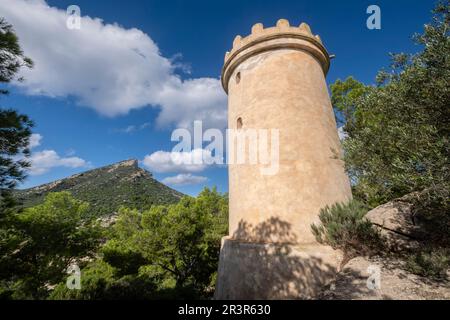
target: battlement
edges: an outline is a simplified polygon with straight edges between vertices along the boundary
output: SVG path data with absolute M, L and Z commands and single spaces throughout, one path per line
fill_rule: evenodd
M 263 23 L 257 23 L 252 26 L 251 30 L 251 34 L 243 38 L 239 35 L 236 36 L 233 42 L 233 47 L 231 52 L 226 52 L 225 57 L 225 62 L 231 54 L 246 45 L 254 41 L 267 36 L 277 34 L 291 33 L 303 35 L 309 38 L 314 42 L 318 42 L 322 46 L 322 42 L 319 35 L 313 35 L 312 31 L 309 25 L 305 23 L 301 23 L 298 27 L 290 26 L 289 20 L 283 19 L 278 19 L 276 26 L 272 27 L 264 28 Z
M 274 27 L 270 27 L 264 28 L 263 23 L 257 23 L 252 26 L 250 35 L 243 37 L 239 35 L 235 37 L 231 51 L 225 53 L 224 66 L 222 72 L 222 84 L 226 92 L 227 91 L 230 72 L 234 71 L 235 67 L 245 59 L 260 52 L 279 49 L 293 49 L 302 50 L 311 53 L 321 64 L 325 74 L 329 71 L 330 59 L 329 54 L 323 45 L 320 36 L 313 34 L 309 25 L 303 22 L 298 26 L 291 26 L 288 20 L 284 19 L 279 19 Z

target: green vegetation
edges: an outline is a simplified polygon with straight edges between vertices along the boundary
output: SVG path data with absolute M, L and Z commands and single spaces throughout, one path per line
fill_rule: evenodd
M 139 168 L 135 160 L 126 161 L 80 174 L 45 185 L 26 190 L 13 190 L 26 176 L 24 170 L 30 166 L 26 159 L 30 153 L 28 146 L 33 124 L 27 117 L 12 110 L 0 109 L 0 299 L 150 299 L 173 298 L 200 298 L 212 296 L 219 255 L 220 240 L 227 232 L 228 201 L 226 195 L 221 195 L 215 190 L 205 190 L 196 198 L 187 197 L 153 179 L 150 173 Z M 33 62 L 24 56 L 12 27 L 0 18 L 0 83 L 7 84 L 13 80 L 21 67 L 31 67 Z M 75 264 L 82 268 L 81 290 L 69 290 L 66 285 L 68 267 Z M 118 216 L 118 221 L 114 226 L 101 227 L 102 218 Z M 8 90 L 0 88 L 0 94 L 7 94 Z
M 116 223 L 109 232 L 108 240 L 99 251 L 98 258 L 82 270 L 81 290 L 68 290 L 64 282 L 60 284 L 51 295 L 51 299 L 143 299 L 206 298 L 212 295 L 215 283 L 220 247 L 220 240 L 227 232 L 228 198 L 214 190 L 205 189 L 197 198 L 185 197 L 177 204 L 164 206 L 155 206 L 144 212 L 122 208 Z
M 31 129 L 33 125 L 32 121 L 25 115 L 17 113 L 17 111 L 0 107 L 0 220 L 5 212 L 14 206 L 14 202 L 11 196 L 10 191 L 20 182 L 24 180 L 26 176 L 24 170 L 30 165 L 23 157 L 29 155 L 28 145 L 31 134 Z M 28 58 L 24 56 L 19 44 L 18 39 L 13 30 L 11 25 L 6 22 L 3 18 L 0 18 L 0 84 L 5 85 L 14 80 L 23 80 L 16 76 L 21 67 L 32 67 L 32 61 Z M 0 98 L 10 92 L 5 88 L 0 86 Z
M 11 228 L 0 233 L 0 298 L 7 299 L 140 299 L 206 298 L 212 295 L 215 283 L 221 239 L 227 232 L 228 198 L 214 190 L 205 189 L 197 198 L 185 197 L 177 204 L 153 207 L 142 212 L 133 209 L 121 208 L 116 223 L 108 229 L 99 227 L 98 219 L 93 219 L 88 204 L 75 199 L 67 192 L 49 194 L 43 204 L 32 207 L 10 217 Z M 82 268 L 81 290 L 71 290 L 66 287 L 67 268 L 74 263 Z
M 433 21 L 425 26 L 425 32 L 414 37 L 415 41 L 423 50 L 414 55 L 392 54 L 391 71 L 382 70 L 377 77 L 377 86 L 366 85 L 350 77 L 344 81 L 338 80 L 331 86 L 333 106 L 345 119 L 345 130 L 349 136 L 343 141 L 345 167 L 352 181 L 354 197 L 371 208 L 413 192 L 417 194 L 414 204 L 414 220 L 420 221 L 428 237 L 422 251 L 411 253 L 407 258 L 410 269 L 422 274 L 437 274 L 448 269 L 450 238 L 450 172 L 449 168 L 450 96 L 449 84 L 450 74 L 450 1 L 440 2 L 434 11 Z M 367 222 L 362 219 L 365 210 L 352 203 L 347 206 L 336 206 L 324 209 L 321 214 L 322 227 L 313 227 L 313 231 L 320 241 L 354 254 L 364 252 L 360 247 L 371 246 L 374 236 Z
M 162 184 L 153 178 L 150 173 L 145 170 L 138 167 L 136 160 L 129 160 L 85 172 L 74 176 L 37 187 L 25 190 L 18 190 L 14 192 L 17 202 L 27 207 L 42 203 L 46 195 L 52 192 L 68 191 L 77 199 L 87 202 L 91 205 L 90 213 L 96 217 L 117 213 L 121 206 L 143 210 L 150 208 L 152 205 L 171 204 L 178 202 L 183 195 L 176 191 Z
M 448 234 L 450 223 L 450 172 L 449 168 L 450 98 L 448 79 L 450 79 L 450 6 L 448 0 L 436 8 L 433 22 L 425 26 L 425 33 L 415 36 L 416 43 L 423 46 L 423 50 L 415 55 L 398 54 L 393 56 L 392 69 L 390 73 L 383 71 L 378 74 L 378 86 L 365 86 L 350 78 L 343 82 L 338 80 L 332 87 L 332 97 L 335 107 L 344 113 L 347 121 L 345 127 L 349 137 L 344 141 L 345 161 L 348 172 L 354 182 L 354 195 L 372 206 L 377 205 L 416 191 L 424 191 L 418 201 L 421 205 L 423 214 L 432 219 Z
M 450 248 L 427 248 L 415 253 L 408 256 L 406 262 L 406 268 L 412 272 L 423 276 L 437 278 L 446 278 L 448 269 L 450 268 Z
M 381 237 L 370 222 L 364 217 L 367 212 L 367 208 L 360 202 L 354 200 L 346 204 L 336 204 L 332 206 L 321 209 L 319 216 L 321 223 L 320 225 L 312 225 L 312 231 L 319 243 L 330 245 L 334 249 L 338 249 L 342 250 L 344 257 L 341 266 L 343 266 L 351 259 L 359 255 L 368 255 L 378 253 L 382 247 Z
M 44 203 L 35 207 L 26 209 L 22 212 L 9 216 L 9 229 L 2 229 L 0 240 L 1 245 L 0 266 L 1 281 L 0 286 L 1 296 L 5 298 L 34 299 L 41 299 L 47 296 L 50 288 L 64 279 L 67 268 L 78 259 L 91 256 L 99 243 L 101 231 L 97 224 L 89 218 L 89 208 L 87 204 L 72 198 L 69 193 L 49 194 Z
M 12 110 L 0 110 L 0 299 L 137 299 L 210 298 L 213 292 L 218 264 L 221 237 L 227 234 L 228 198 L 216 191 L 205 189 L 197 198 L 187 197 L 155 181 L 147 171 L 138 168 L 134 160 L 90 171 L 40 187 L 14 192 L 15 197 L 24 205 L 16 207 L 10 192 L 25 177 L 29 139 L 33 123 L 27 117 Z M 418 193 L 414 214 L 433 235 L 422 249 L 405 257 L 408 269 L 426 276 L 442 276 L 449 267 L 450 219 L 449 133 L 450 77 L 450 3 L 446 1 L 437 6 L 433 22 L 425 27 L 425 33 L 414 38 L 423 50 L 414 55 L 398 54 L 392 56 L 392 70 L 379 72 L 376 86 L 365 85 L 352 78 L 331 85 L 333 106 L 345 117 L 345 131 L 349 134 L 343 143 L 346 169 L 351 178 L 355 200 L 347 204 L 338 204 L 322 209 L 319 217 L 322 225 L 313 225 L 312 230 L 318 241 L 344 251 L 344 263 L 354 256 L 379 253 L 383 246 L 380 235 L 364 217 L 368 209 L 412 192 Z M 32 67 L 31 61 L 24 56 L 10 25 L 0 18 L 0 82 L 5 85 L 14 79 L 20 67 Z M 81 290 L 71 290 L 66 287 L 67 268 L 75 263 L 81 267 Z M 118 220 L 111 227 L 101 227 L 99 218 L 117 213 Z M 1 89 L 0 95 L 8 91 Z
M 425 33 L 415 36 L 416 43 L 424 49 L 416 55 L 398 54 L 392 55 L 391 71 L 382 71 L 377 75 L 377 86 L 364 85 L 351 77 L 344 81 L 337 80 L 331 87 L 333 106 L 345 116 L 345 130 L 349 137 L 343 142 L 345 153 L 344 158 L 347 170 L 354 184 L 354 195 L 373 207 L 412 192 L 428 189 L 434 194 L 435 199 L 443 200 L 435 204 L 448 209 L 450 172 L 449 168 L 450 96 L 449 87 L 450 71 L 449 3 L 438 6 L 432 23 L 425 26 Z

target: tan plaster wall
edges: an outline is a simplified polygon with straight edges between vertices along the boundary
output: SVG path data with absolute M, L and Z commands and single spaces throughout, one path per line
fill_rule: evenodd
M 246 243 L 224 238 L 222 242 L 218 275 L 215 293 L 215 299 L 226 300 L 239 300 L 290 299 L 312 299 L 317 298 L 323 288 L 331 282 L 335 277 L 341 257 L 339 253 L 328 247 L 314 245 L 300 246 L 281 244 L 268 244 Z
M 228 80 L 229 108 L 229 128 L 236 128 L 239 116 L 243 121 L 243 128 L 264 129 L 280 129 L 280 166 L 278 174 L 271 176 L 265 176 L 260 173 L 259 165 L 229 165 L 230 225 L 230 236 L 235 239 L 265 242 L 311 243 L 315 241 L 310 228 L 311 223 L 316 222 L 320 208 L 328 204 L 346 201 L 352 197 L 349 181 L 344 171 L 342 161 L 335 158 L 336 154 L 341 149 L 322 65 L 312 54 L 302 50 L 286 48 L 262 52 L 251 56 L 236 65 Z M 247 226 L 256 226 L 269 220 L 275 218 L 290 225 L 290 235 L 273 234 L 269 236 L 251 235 L 247 232 L 240 232 Z M 240 82 L 236 83 L 236 75 L 240 71 Z M 282 42 L 283 38 L 275 41 Z

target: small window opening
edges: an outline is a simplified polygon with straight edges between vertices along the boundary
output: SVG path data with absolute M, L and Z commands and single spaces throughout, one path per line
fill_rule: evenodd
M 243 121 L 241 117 L 240 116 L 237 120 L 237 129 L 241 129 L 243 126 Z
M 236 75 L 236 83 L 239 84 L 241 79 L 241 72 L 238 72 Z

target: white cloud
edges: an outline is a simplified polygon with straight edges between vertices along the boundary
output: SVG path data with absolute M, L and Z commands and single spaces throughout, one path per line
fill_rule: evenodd
M 189 173 L 190 174 L 180 174 L 172 177 L 168 177 L 162 180 L 163 183 L 168 185 L 179 186 L 187 185 L 200 184 L 206 182 L 208 179 L 206 177 L 200 176 L 196 176 Z
M 45 150 L 36 152 L 32 152 L 31 156 L 25 159 L 30 162 L 31 166 L 28 170 L 30 175 L 41 175 L 47 173 L 51 169 L 55 167 L 63 167 L 74 168 L 89 167 L 89 163 L 86 161 L 78 157 L 72 157 L 75 153 L 74 149 L 69 149 L 68 156 L 64 157 L 59 156 L 57 152 L 53 150 Z M 30 136 L 29 144 L 29 148 L 32 149 L 37 147 L 41 145 L 41 141 L 43 140 L 43 135 L 36 133 Z M 18 160 L 23 159 L 23 155 L 16 159 Z
M 208 167 L 208 163 L 212 163 L 214 160 L 210 151 L 201 149 L 195 149 L 190 152 L 172 152 L 158 151 L 145 157 L 143 161 L 143 165 L 152 171 L 160 173 L 175 172 L 199 172 L 204 170 Z
M 140 125 L 130 125 L 124 128 L 121 128 L 114 131 L 116 131 L 122 133 L 130 134 L 135 132 L 143 130 L 147 128 L 151 125 L 151 124 L 147 122 Z
M 188 127 L 193 125 L 194 120 L 204 120 L 203 127 L 225 128 L 227 119 L 226 95 L 224 94 L 219 80 L 210 78 L 204 78 L 192 79 L 183 81 L 178 78 L 173 78 L 170 84 L 166 85 L 160 93 L 160 102 L 162 106 L 161 111 L 158 117 L 158 124 L 176 123 L 180 127 Z
M 219 79 L 213 78 L 198 78 L 183 80 L 175 73 L 181 64 L 177 61 L 163 57 L 154 41 L 145 33 L 135 28 L 126 29 L 116 24 L 106 24 L 101 19 L 85 16 L 81 18 L 81 30 L 69 30 L 66 26 L 66 11 L 48 6 L 44 0 L 0 0 L 0 13 L 14 26 L 26 55 L 35 61 L 35 69 L 22 71 L 26 81 L 19 84 L 28 94 L 55 97 L 74 96 L 80 105 L 91 107 L 101 114 L 108 116 L 124 115 L 131 110 L 151 105 L 160 107 L 161 111 L 157 119 L 158 125 L 164 126 L 173 124 L 185 127 L 191 125 L 194 120 L 204 120 L 205 126 L 224 128 L 226 124 L 226 96 L 221 87 Z
M 36 152 L 32 154 L 28 160 L 31 164 L 29 171 L 30 175 L 41 175 L 47 173 L 51 169 L 55 167 L 62 167 L 75 168 L 88 167 L 89 165 L 86 161 L 78 157 L 61 157 L 53 150 L 43 150 L 45 151 Z
M 29 149 L 32 149 L 36 147 L 40 146 L 41 142 L 41 141 L 43 137 L 41 134 L 36 134 L 38 133 L 31 135 L 29 141 L 29 146 L 28 144 Z
M 135 125 L 131 125 L 123 129 L 119 130 L 120 131 L 124 133 L 131 133 L 137 130 L 137 127 Z

